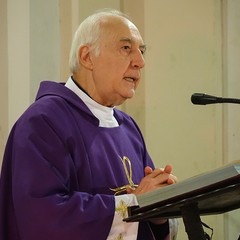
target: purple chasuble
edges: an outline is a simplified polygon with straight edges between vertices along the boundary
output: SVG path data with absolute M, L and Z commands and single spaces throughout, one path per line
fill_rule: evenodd
M 117 188 L 129 183 L 121 159 L 125 156 L 131 161 L 133 182 L 137 185 L 144 176 L 144 166 L 154 167 L 152 161 L 148 155 L 144 141 L 140 131 L 136 124 L 130 116 L 116 109 L 113 114 L 119 123 L 119 127 L 109 128 L 99 127 L 99 122 L 90 111 L 80 98 L 62 84 L 44 81 L 40 86 L 35 102 L 23 113 L 14 126 L 10 134 L 5 151 L 0 182 L 0 240 L 92 240 L 96 239 L 101 240 L 106 239 L 110 231 L 115 209 L 114 193 L 110 188 Z M 146 240 L 145 233 L 140 233 L 141 226 L 138 239 Z

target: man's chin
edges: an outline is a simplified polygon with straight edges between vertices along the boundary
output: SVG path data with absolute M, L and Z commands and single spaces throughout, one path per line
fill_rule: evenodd
M 135 90 L 133 89 L 129 91 L 126 95 L 126 99 L 130 99 L 134 97 L 135 95 Z

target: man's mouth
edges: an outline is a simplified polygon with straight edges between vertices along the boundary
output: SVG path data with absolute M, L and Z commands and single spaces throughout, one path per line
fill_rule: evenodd
M 137 80 L 136 79 L 131 77 L 124 77 L 125 80 L 129 82 L 133 82 Z

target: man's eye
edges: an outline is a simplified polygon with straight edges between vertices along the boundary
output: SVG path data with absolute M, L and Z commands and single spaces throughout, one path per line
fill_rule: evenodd
M 126 50 L 130 50 L 130 46 L 127 45 L 122 47 L 124 48 L 122 49 Z
M 139 49 L 142 54 L 143 56 L 146 51 L 146 48 L 141 48 Z

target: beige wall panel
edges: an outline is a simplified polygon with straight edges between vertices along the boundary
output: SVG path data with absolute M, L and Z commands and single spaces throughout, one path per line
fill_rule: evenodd
M 135 120 L 139 126 L 144 136 L 145 134 L 145 119 L 146 115 L 145 108 L 146 110 L 145 99 L 145 83 L 144 70 L 142 70 L 141 77 L 141 81 L 137 89 L 135 96 L 131 99 L 127 101 L 121 106 L 122 110 L 130 114 Z M 143 39 L 145 38 L 144 29 L 144 0 L 124 0 L 120 2 L 122 2 L 121 9 L 124 13 L 129 15 L 131 20 L 132 20 L 139 30 Z M 137 5 L 137 10 L 136 8 Z
M 79 23 L 85 18 L 89 15 L 93 13 L 95 11 L 100 9 L 109 8 L 120 9 L 120 0 L 102 0 L 98 1 L 94 0 L 88 0 L 86 5 L 86 1 L 82 0 L 79 0 L 79 5 L 78 3 L 79 9 L 78 8 L 79 14 Z
M 69 54 L 71 45 L 72 37 L 72 8 L 73 2 L 71 5 L 71 1 L 61 0 L 59 0 L 59 5 L 60 31 L 60 50 L 61 48 L 60 55 L 61 55 L 60 60 L 60 81 L 62 82 L 66 82 L 70 74 L 69 65 Z
M 9 127 L 10 129 L 16 120 L 30 103 L 30 37 L 30 29 L 29 12 L 30 6 L 28 0 L 19 1 L 9 0 L 7 2 L 7 23 L 8 31 L 7 29 L 8 44 L 7 48 L 8 54 L 8 62 L 7 60 L 8 68 L 8 98 L 9 120 Z
M 144 26 L 145 40 L 148 46 L 146 57 L 145 79 L 146 103 L 146 124 L 145 129 L 146 141 L 151 155 L 157 166 L 163 166 L 167 163 L 171 163 L 174 167 L 174 172 L 181 180 L 217 167 L 222 164 L 222 107 L 217 105 L 207 106 L 196 106 L 191 103 L 190 98 L 193 92 L 205 92 L 218 95 L 222 95 L 222 75 L 221 8 L 220 1 L 212 0 L 184 0 L 178 1 L 151 0 L 145 1 Z M 223 233 L 223 224 L 222 217 L 213 216 L 205 218 L 205 222 L 215 229 L 214 235 L 215 239 L 222 239 Z M 187 239 L 182 225 L 179 239 Z
M 0 31 L 1 35 L 0 44 L 0 71 L 1 75 L 0 86 L 0 165 L 1 167 L 2 158 L 5 146 L 8 133 L 8 82 L 7 61 L 8 58 L 7 53 L 7 0 L 1 0 L 0 3 Z

